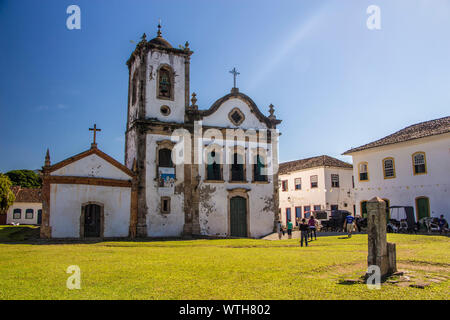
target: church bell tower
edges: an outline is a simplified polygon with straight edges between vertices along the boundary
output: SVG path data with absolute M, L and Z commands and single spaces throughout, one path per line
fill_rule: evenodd
M 157 152 L 149 141 L 154 139 L 153 133 L 162 131 L 184 124 L 186 110 L 189 106 L 189 82 L 190 56 L 194 53 L 190 50 L 188 42 L 183 46 L 175 48 L 166 40 L 162 36 L 160 23 L 155 37 L 148 42 L 145 32 L 127 62 L 129 73 L 127 123 L 125 142 L 125 163 L 128 168 L 135 168 L 138 176 L 138 215 L 137 236 L 147 236 L 147 221 L 146 217 L 149 210 L 147 199 L 151 182 L 147 181 L 151 175 L 151 179 L 158 179 L 155 168 L 147 166 L 156 164 L 155 160 L 148 159 Z M 170 129 L 167 134 L 170 141 Z

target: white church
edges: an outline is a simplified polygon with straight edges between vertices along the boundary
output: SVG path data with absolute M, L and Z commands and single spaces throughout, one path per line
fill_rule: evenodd
M 177 237 L 182 236 L 261 237 L 273 232 L 278 215 L 278 134 L 276 128 L 281 121 L 275 118 L 273 105 L 269 105 L 269 115 L 264 115 L 251 98 L 240 92 L 236 85 L 237 70 L 233 69 L 235 84 L 231 92 L 214 102 L 210 108 L 202 110 L 197 106 L 195 93 L 190 94 L 190 58 L 193 53 L 186 42 L 184 47 L 175 48 L 162 37 L 159 25 L 157 37 L 147 42 L 145 33 L 127 62 L 129 70 L 128 107 L 124 165 L 101 151 L 95 140 L 97 129 L 94 125 L 94 140 L 90 149 L 52 165 L 48 150 L 43 169 L 43 206 L 41 238 Z

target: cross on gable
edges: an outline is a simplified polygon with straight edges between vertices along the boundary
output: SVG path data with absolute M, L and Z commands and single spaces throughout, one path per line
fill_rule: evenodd
M 233 69 L 234 70 L 229 71 L 232 75 L 233 73 L 234 82 L 234 84 L 233 88 L 236 88 L 236 79 L 237 75 L 241 74 L 236 70 L 235 66 Z
M 97 129 L 96 125 L 95 123 L 93 128 L 89 128 L 90 131 L 93 131 L 93 144 L 92 142 L 91 147 L 95 147 L 97 146 L 96 141 L 96 132 L 101 131 L 101 129 Z

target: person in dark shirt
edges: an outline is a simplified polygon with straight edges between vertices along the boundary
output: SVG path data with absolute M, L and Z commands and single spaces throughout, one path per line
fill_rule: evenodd
M 345 224 L 344 229 L 346 229 L 348 234 L 349 239 L 350 238 L 354 227 L 354 223 L 355 219 L 352 215 L 347 215 L 345 219 Z
M 308 237 L 309 225 L 307 224 L 305 219 L 304 218 L 301 220 L 301 224 L 299 224 L 300 236 L 300 243 L 302 248 L 303 246 L 303 241 L 305 241 L 305 245 L 308 246 Z
M 446 220 L 443 215 L 440 215 L 440 219 L 438 219 L 438 223 L 439 231 L 442 235 L 442 232 L 443 230 L 445 234 L 446 232 L 446 228 L 448 225 Z

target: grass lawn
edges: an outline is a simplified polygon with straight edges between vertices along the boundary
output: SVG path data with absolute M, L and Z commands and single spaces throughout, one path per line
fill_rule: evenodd
M 344 285 L 338 282 L 346 278 L 356 278 L 365 272 L 367 257 L 367 235 L 356 235 L 349 239 L 338 237 L 323 237 L 311 243 L 310 247 L 300 249 L 297 240 L 272 241 L 246 239 L 220 240 L 164 241 L 144 242 L 118 241 L 77 244 L 58 244 L 35 242 L 7 242 L 8 234 L 14 234 L 14 227 L 0 226 L 0 299 L 448 299 L 450 279 L 450 238 L 439 236 L 424 236 L 389 234 L 388 241 L 397 243 L 398 269 L 409 271 L 412 278 L 427 281 L 432 284 L 424 289 L 385 284 L 380 290 L 369 290 L 365 284 Z M 78 265 L 81 269 L 81 290 L 70 290 L 66 288 L 66 281 L 69 276 L 66 272 L 68 265 Z

